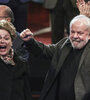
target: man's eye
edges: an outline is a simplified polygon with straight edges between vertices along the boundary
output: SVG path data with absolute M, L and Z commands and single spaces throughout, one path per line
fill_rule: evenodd
M 71 31 L 71 33 L 75 33 L 75 31 Z
M 82 32 L 76 32 L 81 35 L 85 33 Z

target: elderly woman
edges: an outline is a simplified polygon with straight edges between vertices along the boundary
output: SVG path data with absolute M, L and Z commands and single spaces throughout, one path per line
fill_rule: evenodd
M 0 23 L 0 100 L 31 100 L 31 93 L 30 88 L 28 82 L 28 66 L 27 62 L 23 61 L 15 54 L 13 49 L 12 48 L 12 43 L 16 35 L 15 33 L 16 33 L 15 27 L 12 24 L 5 20 L 1 20 Z

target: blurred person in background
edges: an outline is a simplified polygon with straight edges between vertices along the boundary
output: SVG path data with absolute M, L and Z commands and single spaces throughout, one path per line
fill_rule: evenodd
M 17 31 L 19 32 L 23 31 L 23 29 L 27 28 L 27 21 L 28 13 L 28 9 L 29 3 L 28 2 L 32 0 L 0 0 L 0 4 L 4 4 L 10 7 L 12 10 L 14 14 L 15 19 L 14 24 L 16 28 Z
M 79 14 L 78 8 L 76 6 L 76 1 L 74 0 L 54 0 L 54 2 L 51 1 L 53 0 L 45 0 L 44 5 L 44 7 L 50 10 L 50 14 L 51 24 L 52 40 L 52 43 L 56 43 L 60 40 L 66 35 L 66 36 L 69 35 L 69 23 L 71 19 L 75 16 Z M 66 33 L 65 31 L 66 28 Z M 67 34 L 64 34 L 65 33 Z

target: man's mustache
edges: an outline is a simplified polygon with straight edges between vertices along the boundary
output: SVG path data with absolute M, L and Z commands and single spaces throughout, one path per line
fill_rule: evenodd
M 72 41 L 73 42 L 81 42 L 83 40 L 73 38 Z

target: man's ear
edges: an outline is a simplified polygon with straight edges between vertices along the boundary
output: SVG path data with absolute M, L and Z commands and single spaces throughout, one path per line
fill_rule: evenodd
M 7 21 L 11 22 L 11 17 L 10 19 L 8 16 Z
M 89 40 L 90 38 L 90 32 L 89 34 Z

